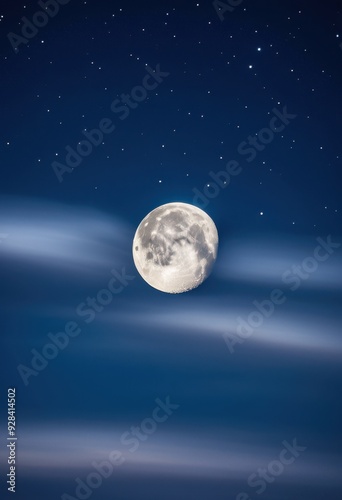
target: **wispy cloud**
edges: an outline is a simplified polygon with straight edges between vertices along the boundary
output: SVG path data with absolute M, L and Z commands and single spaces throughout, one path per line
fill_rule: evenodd
M 26 262 L 36 262 L 49 268 L 59 268 L 78 273 L 86 273 L 91 274 L 101 269 L 107 268 L 116 264 L 122 264 L 129 254 L 130 250 L 130 240 L 133 229 L 123 220 L 117 217 L 87 208 L 36 200 L 8 200 L 1 203 L 0 227 L 3 234 L 11 234 L 2 249 L 2 258 L 14 259 Z
M 176 433 L 167 431 L 161 428 L 155 436 L 145 442 L 133 453 L 125 452 L 126 464 L 122 466 L 122 470 L 128 466 L 134 475 L 143 469 L 146 473 L 158 473 L 192 477 L 218 477 L 235 480 L 240 479 L 244 480 L 247 474 L 264 462 L 268 462 L 279 450 L 280 443 L 275 439 L 272 445 L 268 442 L 271 436 L 268 432 L 254 433 L 233 429 L 203 430 L 200 441 L 196 433 L 189 428 L 184 427 Z M 56 468 L 63 468 L 67 465 L 70 476 L 74 476 L 76 470 L 89 470 L 89 459 L 98 460 L 105 459 L 110 452 L 121 447 L 120 436 L 128 422 L 97 431 L 92 427 L 81 426 L 61 428 L 59 424 L 46 426 L 27 426 L 21 430 L 21 475 L 49 475 Z M 279 478 L 279 483 L 283 480 L 305 483 L 311 481 L 318 485 L 328 481 L 332 484 L 342 484 L 340 473 L 340 464 L 335 454 L 317 454 L 308 448 L 306 455 L 287 471 L 286 478 Z M 115 476 L 121 475 L 118 468 Z

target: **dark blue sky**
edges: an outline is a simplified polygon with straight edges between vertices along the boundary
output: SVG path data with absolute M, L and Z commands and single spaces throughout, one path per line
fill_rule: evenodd
M 219 1 L 116 2 L 71 0 L 64 4 L 46 3 L 54 17 L 38 14 L 45 2 L 18 3 L 0 8 L 1 114 L 0 255 L 2 320 L 1 405 L 1 496 L 11 498 L 7 488 L 7 389 L 15 386 L 17 427 L 16 499 L 24 500 L 84 498 L 130 500 L 189 499 L 339 500 L 341 496 L 341 304 L 342 292 L 341 169 L 342 39 L 340 2 L 220 2 L 228 7 L 218 14 Z M 179 295 L 164 294 L 148 286 L 135 270 L 131 250 L 135 230 L 146 214 L 158 206 L 175 200 L 200 206 L 214 219 L 220 238 L 218 258 L 212 274 L 198 289 Z M 108 292 L 113 275 L 118 293 Z M 25 28 L 32 20 L 45 26 Z M 289 451 L 296 441 L 301 451 Z M 76 491 L 79 480 L 85 489 Z

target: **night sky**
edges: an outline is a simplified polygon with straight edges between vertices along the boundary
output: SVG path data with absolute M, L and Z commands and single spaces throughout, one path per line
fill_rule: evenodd
M 15 1 L 0 6 L 0 41 L 1 163 L 0 202 L 1 398 L 0 427 L 1 497 L 22 500 L 255 500 L 338 500 L 342 499 L 341 366 L 342 275 L 341 174 L 342 45 L 341 2 L 241 0 L 213 1 L 172 0 L 154 1 L 53 0 L 27 3 Z M 161 292 L 148 285 L 137 272 L 132 257 L 132 242 L 137 226 L 152 209 L 169 202 L 191 203 L 204 210 L 215 222 L 219 236 L 218 257 L 210 277 L 194 291 L 174 295 Z M 16 388 L 15 497 L 9 489 L 7 388 Z

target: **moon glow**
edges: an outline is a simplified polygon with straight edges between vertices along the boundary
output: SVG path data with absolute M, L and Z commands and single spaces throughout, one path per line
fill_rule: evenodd
M 133 259 L 138 272 L 147 283 L 158 290 L 168 293 L 182 293 L 193 289 L 200 285 L 209 275 L 217 256 L 218 240 L 218 233 L 215 225 L 211 218 L 202 210 L 190 204 L 174 202 L 160 206 L 149 213 L 138 226 L 133 241 Z

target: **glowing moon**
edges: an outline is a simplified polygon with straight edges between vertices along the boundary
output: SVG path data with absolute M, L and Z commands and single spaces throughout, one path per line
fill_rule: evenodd
M 136 230 L 133 242 L 133 257 L 136 268 L 144 280 L 151 286 L 161 291 L 169 293 L 182 293 L 195 288 L 201 284 L 209 275 L 217 256 L 218 240 L 218 233 L 215 225 L 211 218 L 202 210 L 190 204 L 174 202 L 163 205 L 155 209 L 144 218 Z

